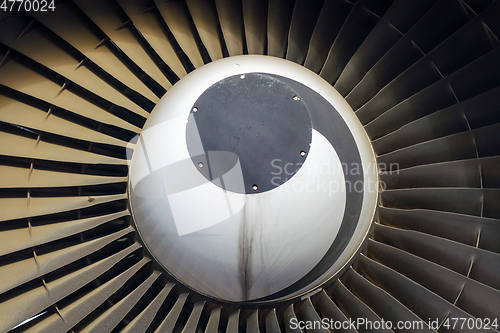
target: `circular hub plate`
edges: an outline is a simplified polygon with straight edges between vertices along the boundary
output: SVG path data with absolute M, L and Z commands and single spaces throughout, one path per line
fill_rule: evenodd
M 221 80 L 207 89 L 194 104 L 192 114 L 189 118 L 186 136 L 187 145 L 193 162 L 204 177 L 211 181 L 219 179 L 225 173 L 234 167 L 235 162 L 239 159 L 244 181 L 244 190 L 229 184 L 214 183 L 224 185 L 226 190 L 249 194 L 267 191 L 278 186 L 282 182 L 272 182 L 270 176 L 274 170 L 273 161 L 279 161 L 284 165 L 299 166 L 305 159 L 311 143 L 311 120 L 306 106 L 293 89 L 282 81 L 268 75 L 251 73 L 243 75 L 237 75 Z M 297 167 L 289 168 L 289 178 L 295 174 Z M 215 152 L 231 152 L 235 154 L 209 154 Z

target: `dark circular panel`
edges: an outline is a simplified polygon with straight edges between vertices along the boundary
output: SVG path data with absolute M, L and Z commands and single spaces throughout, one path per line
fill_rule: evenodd
M 272 181 L 275 170 L 273 163 L 290 166 L 290 178 L 297 171 L 309 152 L 311 140 L 311 120 L 307 108 L 297 92 L 278 78 L 256 73 L 232 76 L 218 82 L 207 89 L 199 98 L 193 106 L 192 115 L 189 119 L 186 131 L 188 149 L 192 160 L 204 177 L 211 181 L 218 179 L 232 168 L 239 158 L 244 181 L 244 191 L 219 181 L 213 183 L 231 191 L 252 194 L 270 190 L 280 185 Z M 229 156 L 222 154 L 209 154 L 215 151 L 232 152 L 236 158 L 211 158 L 211 156 Z M 199 135 L 205 154 L 199 155 L 200 148 L 195 146 Z

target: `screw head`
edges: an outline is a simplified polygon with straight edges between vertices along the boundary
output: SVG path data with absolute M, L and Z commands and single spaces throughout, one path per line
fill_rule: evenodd
M 258 186 L 257 185 L 253 185 L 252 187 L 253 191 L 257 191 L 258 190 Z
M 198 167 L 201 168 L 205 165 L 201 162 L 199 164 L 198 162 Z
M 193 107 L 192 111 L 195 112 L 199 111 L 198 110 L 198 108 L 197 107 Z
M 241 74 L 240 77 L 242 79 L 246 78 L 245 77 L 245 74 Z
M 293 100 L 298 101 L 300 100 L 300 97 L 299 96 L 295 96 L 294 95 Z
M 301 151 L 300 154 L 303 158 L 306 154 L 306 152 L 305 151 Z

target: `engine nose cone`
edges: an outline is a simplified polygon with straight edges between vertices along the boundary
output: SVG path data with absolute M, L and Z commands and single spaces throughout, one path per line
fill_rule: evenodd
M 244 56 L 223 59 L 202 67 L 185 77 L 168 92 L 152 113 L 133 148 L 129 184 L 131 210 L 138 231 L 145 245 L 161 266 L 177 280 L 202 295 L 229 302 L 271 302 L 298 296 L 318 287 L 339 272 L 358 251 L 370 227 L 376 206 L 378 186 L 374 154 L 361 125 L 348 105 L 332 87 L 315 74 L 300 66 L 284 60 L 262 56 Z

